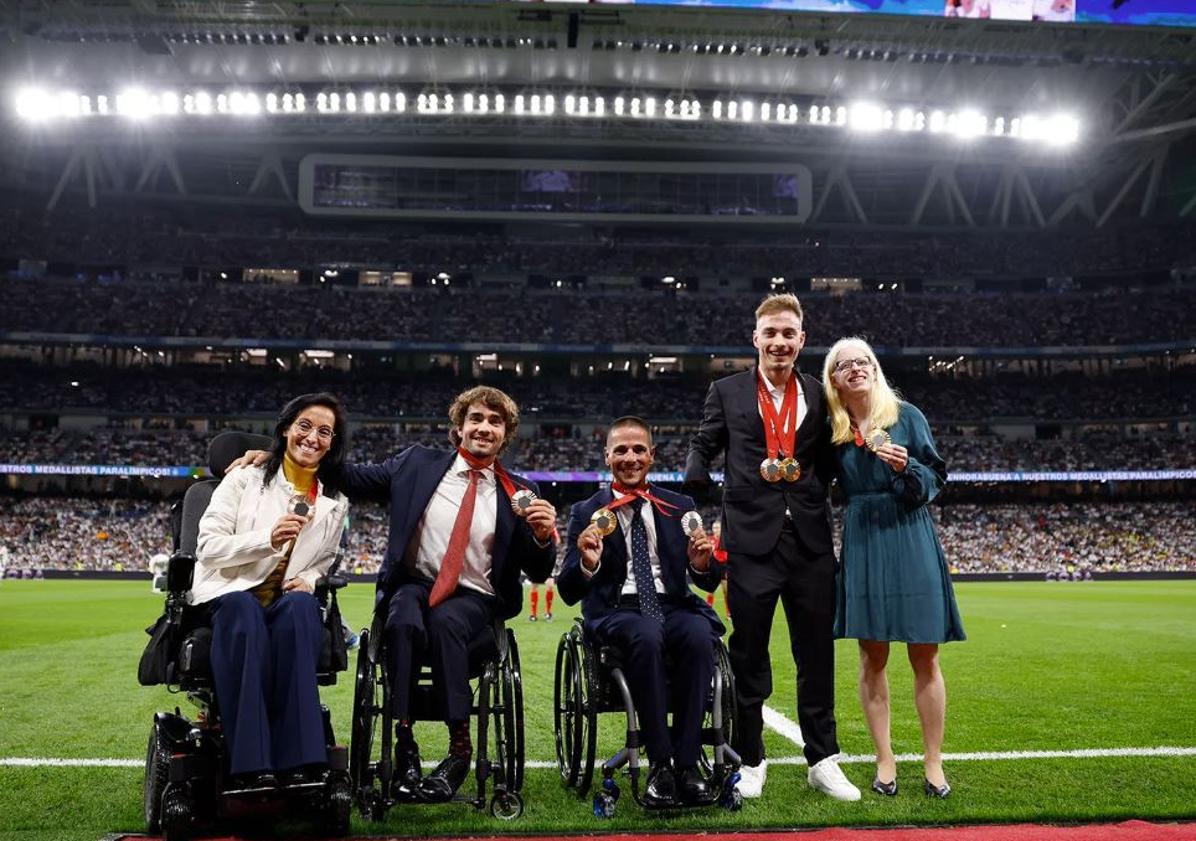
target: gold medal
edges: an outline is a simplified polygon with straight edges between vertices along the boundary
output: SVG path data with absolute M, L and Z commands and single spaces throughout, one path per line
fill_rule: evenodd
M 594 512 L 591 518 L 591 524 L 595 526 L 600 535 L 607 536 L 615 531 L 617 524 L 617 517 L 614 512 L 604 507 Z
M 515 492 L 511 498 L 511 505 L 516 515 L 523 517 L 527 516 L 530 506 L 537 498 L 536 494 L 529 489 L 524 488 Z
M 887 431 L 883 429 L 873 429 L 865 436 L 864 441 L 866 447 L 871 451 L 875 453 L 880 448 L 891 443 L 891 437 Z
M 783 479 L 788 482 L 795 482 L 799 480 L 802 474 L 801 464 L 793 457 L 788 457 L 780 461 L 780 474 Z
M 765 481 L 774 483 L 780 481 L 781 477 L 781 463 L 780 459 L 774 458 L 767 458 L 760 463 L 760 474 Z

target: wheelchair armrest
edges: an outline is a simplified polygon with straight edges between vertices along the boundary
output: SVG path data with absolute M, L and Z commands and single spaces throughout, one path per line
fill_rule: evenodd
M 194 568 L 197 560 L 194 555 L 186 552 L 176 552 L 170 558 L 168 562 L 166 581 L 166 588 L 169 593 L 177 594 L 189 592 L 193 582 Z

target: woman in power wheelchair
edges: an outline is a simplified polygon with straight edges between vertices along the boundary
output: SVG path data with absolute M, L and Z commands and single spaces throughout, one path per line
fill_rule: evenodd
M 141 674 L 142 682 L 177 684 L 201 709 L 196 723 L 166 712 L 156 716 L 147 751 L 145 813 L 151 831 L 160 828 L 173 841 L 213 818 L 249 812 L 251 804 L 273 804 L 284 813 L 316 811 L 329 831 L 347 832 L 352 800 L 345 749 L 335 747 L 327 710 L 321 707 L 317 685 L 335 682 L 335 671 L 345 669 L 344 644 L 334 590 L 342 582 L 329 579 L 344 526 L 347 500 L 331 483 L 347 450 L 345 416 L 336 398 L 327 393 L 295 397 L 279 414 L 273 440 L 235 433 L 217 435 L 209 451 L 210 468 L 219 477 L 235 456 L 259 441 L 271 450 L 265 465 L 229 471 L 219 483 L 199 483 L 188 490 L 176 536 L 178 550 L 169 564 L 167 612 L 156 628 L 147 657 L 155 647 L 164 664 L 158 675 Z

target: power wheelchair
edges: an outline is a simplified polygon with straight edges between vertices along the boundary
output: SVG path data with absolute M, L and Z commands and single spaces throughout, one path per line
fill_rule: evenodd
M 143 657 L 139 678 L 143 684 L 165 683 L 171 691 L 183 693 L 199 710 L 193 722 L 179 710 L 156 713 L 148 739 L 144 783 L 144 817 L 150 833 L 161 832 L 167 841 L 184 841 L 197 830 L 221 819 L 241 819 L 259 815 L 300 814 L 313 818 L 326 833 L 343 836 L 349 831 L 352 803 L 347 748 L 336 744 L 327 707 L 321 706 L 329 767 L 321 779 L 275 788 L 235 788 L 229 779 L 219 709 L 210 669 L 211 628 L 203 622 L 204 612 L 187 604 L 194 572 L 199 522 L 229 463 L 249 449 L 269 449 L 273 442 L 269 437 L 236 432 L 222 432 L 209 444 L 208 459 L 212 478 L 193 484 L 172 513 L 174 549 L 166 570 L 166 611 L 153 628 L 151 644 L 160 660 L 155 668 L 146 668 L 151 649 Z M 317 670 L 319 686 L 335 685 L 337 672 L 345 669 L 342 631 L 336 591 L 348 582 L 336 573 L 337 562 L 315 590 L 324 623 L 324 642 Z
M 651 808 L 644 800 L 640 782 L 642 738 L 631 693 L 624 674 L 622 656 L 616 647 L 598 643 L 585 631 L 582 619 L 577 618 L 558 644 L 554 673 L 554 733 L 558 768 L 563 784 L 585 799 L 593 783 L 599 713 L 623 713 L 626 731 L 624 746 L 602 764 L 602 780 L 592 799 L 593 814 L 599 818 L 613 818 L 621 792 L 614 775 L 626 765 L 633 799 L 642 807 Z M 721 638 L 715 641 L 715 665 L 701 736 L 703 744 L 712 748 L 712 763 L 703 748 L 702 765 L 711 782 L 711 798 L 691 806 L 717 805 L 734 812 L 742 807 L 742 797 L 738 789 L 740 758 L 730 746 L 736 714 L 736 690 L 727 650 Z
M 473 794 L 459 792 L 449 801 L 469 804 L 501 820 L 513 820 L 523 815 L 524 803 L 521 794 L 524 777 L 524 725 L 522 680 L 519 653 L 514 633 L 498 619 L 469 643 L 469 675 L 477 681 L 470 713 L 477 721 L 473 774 L 477 785 Z M 376 611 L 372 627 L 361 631 L 357 663 L 349 768 L 353 789 L 361 812 L 369 821 L 383 821 L 389 809 L 399 803 L 424 803 L 418 795 L 399 797 L 391 790 L 394 773 L 394 724 L 390 702 L 390 684 L 383 649 L 385 610 Z M 436 707 L 431 682 L 431 670 L 425 664 L 413 689 L 411 721 L 442 721 L 442 714 Z M 488 796 L 488 786 L 492 784 L 493 792 Z

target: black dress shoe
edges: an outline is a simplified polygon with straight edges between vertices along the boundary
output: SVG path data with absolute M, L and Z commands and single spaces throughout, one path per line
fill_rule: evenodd
M 924 779 L 924 790 L 926 795 L 940 799 L 946 799 L 950 794 L 952 790 L 950 785 L 946 781 L 941 787 L 933 785 L 928 779 Z
M 391 787 L 393 798 L 408 799 L 418 796 L 422 779 L 422 770 L 421 759 L 417 748 L 407 748 L 395 747 L 394 768 Z
M 419 786 L 420 792 L 424 798 L 432 802 L 444 802 L 451 800 L 469 773 L 471 757 L 454 754 L 450 754 L 441 761 L 433 772 L 422 780 Z
M 645 805 L 652 808 L 667 808 L 677 805 L 677 791 L 676 780 L 671 766 L 666 763 L 651 766 L 647 779 L 644 797 Z
M 676 774 L 677 786 L 682 802 L 692 805 L 711 801 L 711 790 L 709 782 L 702 774 L 699 768 L 694 765 L 678 770 Z
M 871 789 L 875 792 L 882 795 L 890 797 L 896 796 L 898 792 L 897 782 L 896 778 L 889 782 L 883 782 L 876 776 L 871 785 Z

